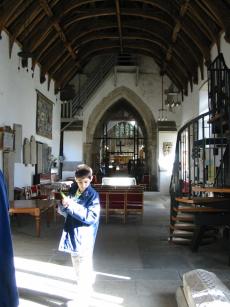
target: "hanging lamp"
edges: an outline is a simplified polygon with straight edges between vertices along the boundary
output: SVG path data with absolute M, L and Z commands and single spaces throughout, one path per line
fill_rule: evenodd
M 163 79 L 164 75 L 162 73 L 162 85 L 161 100 L 161 107 L 162 108 L 158 109 L 158 121 L 167 121 L 167 109 L 164 108 L 164 102 L 163 100 L 164 92 Z

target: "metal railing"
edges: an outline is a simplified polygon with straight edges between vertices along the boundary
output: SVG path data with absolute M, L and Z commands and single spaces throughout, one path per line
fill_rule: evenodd
M 91 74 L 88 80 L 84 83 L 82 87 L 80 87 L 74 99 L 73 100 L 62 103 L 61 112 L 61 117 L 67 119 L 73 120 L 81 111 L 86 104 L 89 99 L 96 90 L 102 83 L 104 81 L 115 65 L 124 66 L 128 66 L 137 65 L 137 57 L 131 54 L 123 54 L 121 55 L 113 55 L 106 58 Z
M 180 129 L 178 133 L 175 154 L 175 158 L 172 176 L 170 186 L 170 193 L 177 196 L 182 195 L 186 195 L 190 196 L 192 192 L 191 189 L 192 185 L 211 186 L 224 186 L 226 181 L 225 164 L 225 152 L 228 147 L 228 139 L 222 135 L 217 134 L 213 132 L 212 125 L 210 120 L 211 112 L 209 111 L 192 120 Z
M 68 118 L 70 119 L 77 115 L 82 109 L 88 100 L 95 91 L 105 79 L 112 68 L 116 63 L 117 57 L 113 56 L 110 56 L 107 60 L 100 64 L 100 66 L 95 69 L 91 74 L 90 77 L 79 90 L 74 99 L 70 101 L 66 102 L 62 104 L 61 117 L 64 118 Z

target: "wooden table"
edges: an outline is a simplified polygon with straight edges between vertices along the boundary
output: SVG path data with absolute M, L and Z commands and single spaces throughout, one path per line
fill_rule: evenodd
M 52 200 L 41 200 L 37 199 L 35 200 L 16 200 L 10 201 L 10 206 L 9 213 L 12 214 L 27 214 L 31 215 L 35 217 L 36 229 L 36 233 L 37 237 L 40 237 L 40 229 L 41 231 L 40 222 L 40 217 L 42 213 L 46 212 L 50 209 L 53 208 L 55 211 L 56 201 Z

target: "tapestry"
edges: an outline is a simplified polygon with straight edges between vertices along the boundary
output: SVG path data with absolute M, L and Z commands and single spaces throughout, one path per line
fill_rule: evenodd
M 53 102 L 46 97 L 37 90 L 37 104 L 36 123 L 36 132 L 38 135 L 52 139 L 52 120 L 53 106 Z

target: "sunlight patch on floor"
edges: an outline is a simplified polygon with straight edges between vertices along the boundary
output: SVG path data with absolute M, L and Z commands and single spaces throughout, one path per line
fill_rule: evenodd
M 17 257 L 15 257 L 15 264 L 17 285 L 20 293 L 20 307 L 32 307 L 55 306 L 60 306 L 68 301 L 76 299 L 76 288 L 74 271 L 72 267 L 65 266 L 34 260 Z M 123 307 L 123 298 L 105 293 L 94 292 L 91 295 L 89 307 Z M 131 277 L 119 275 L 115 275 L 104 272 L 94 272 L 99 276 L 107 276 L 105 278 L 129 280 Z

